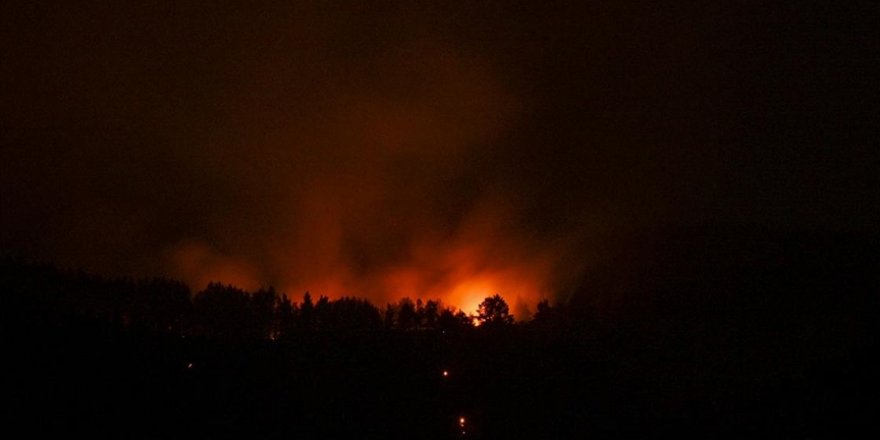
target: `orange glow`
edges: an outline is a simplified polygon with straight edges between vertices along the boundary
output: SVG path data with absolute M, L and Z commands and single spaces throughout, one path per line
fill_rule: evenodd
M 495 293 L 492 290 L 493 283 L 487 279 L 483 278 L 476 278 L 472 279 L 466 279 L 453 287 L 448 297 L 450 302 L 457 304 L 459 308 L 470 315 L 474 315 L 478 311 L 479 305 L 485 298 L 491 296 Z
M 523 108 L 486 61 L 436 42 L 418 40 L 380 54 L 370 63 L 378 82 L 349 87 L 349 78 L 329 79 L 320 104 L 300 119 L 279 119 L 275 129 L 236 133 L 242 148 L 228 146 L 220 172 L 231 182 L 248 209 L 224 211 L 198 235 L 173 245 L 165 255 L 173 276 L 181 278 L 197 291 L 213 280 L 250 290 L 270 285 L 298 300 L 304 292 L 333 299 L 345 296 L 364 297 L 379 307 L 403 298 L 435 300 L 473 316 L 484 298 L 498 293 L 505 298 L 514 317 L 525 320 L 540 299 L 553 296 L 555 288 L 566 281 L 558 269 L 567 265 L 565 240 L 551 241 L 533 233 L 520 200 L 508 198 L 509 191 L 469 180 L 463 172 L 517 124 Z M 260 81 L 243 81 L 244 89 L 228 91 L 229 109 L 240 108 L 237 101 L 251 102 L 253 94 L 246 85 Z M 232 113 L 231 121 L 254 115 Z M 275 75 L 273 68 L 266 66 L 265 74 Z
M 522 251 L 507 244 L 496 246 L 468 233 L 452 243 L 439 243 L 427 240 L 414 244 L 406 260 L 388 267 L 376 267 L 372 273 L 355 273 L 339 256 L 316 256 L 317 261 L 300 265 L 291 263 L 291 267 L 305 267 L 313 273 L 291 279 L 290 274 L 281 274 L 281 284 L 258 280 L 263 277 L 243 258 L 219 256 L 205 245 L 189 243 L 176 250 L 173 256 L 177 264 L 179 274 L 197 289 L 202 289 L 212 280 L 253 290 L 263 285 L 275 284 L 280 290 L 295 298 L 308 290 L 314 297 L 327 296 L 333 299 L 345 296 L 365 297 L 380 307 L 389 302 L 395 302 L 404 297 L 426 300 L 440 300 L 443 306 L 458 309 L 470 316 L 475 316 L 482 300 L 498 293 L 507 301 L 511 312 L 517 319 L 526 319 L 539 300 L 551 295 L 553 256 L 540 255 L 524 257 L 519 255 Z
M 445 369 L 442 373 L 443 378 L 444 377 L 448 377 L 449 375 L 448 371 L 446 370 Z
M 460 417 L 459 419 L 459 423 L 460 427 L 464 427 L 465 425 L 465 419 L 464 417 Z

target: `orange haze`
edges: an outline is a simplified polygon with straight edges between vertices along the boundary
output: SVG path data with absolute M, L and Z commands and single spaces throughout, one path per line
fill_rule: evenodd
M 513 312 L 521 318 L 557 285 L 564 249 L 535 237 L 515 195 L 517 190 L 496 169 L 504 136 L 515 124 L 521 111 L 520 101 L 501 86 L 491 66 L 472 54 L 464 55 L 444 45 L 417 40 L 334 69 L 313 86 L 306 112 L 289 112 L 305 104 L 278 99 L 280 110 L 252 99 L 302 66 L 275 61 L 254 65 L 246 80 L 224 95 L 222 105 L 236 135 L 210 140 L 222 146 L 218 156 L 203 157 L 228 200 L 213 204 L 205 230 L 168 248 L 168 264 L 173 273 L 200 289 L 211 279 L 251 288 L 272 284 L 297 299 L 306 290 L 314 295 L 366 297 L 378 305 L 404 297 L 435 299 L 473 314 L 482 298 L 497 293 L 507 299 Z
M 350 265 L 345 255 L 318 251 L 314 253 L 323 266 L 302 264 L 310 269 L 305 272 L 292 271 L 271 283 L 297 300 L 304 291 L 333 298 L 344 296 L 366 297 L 380 306 L 404 297 L 441 300 L 444 305 L 461 309 L 470 314 L 475 313 L 480 302 L 486 297 L 499 293 L 507 300 L 513 313 L 520 319 L 528 318 L 538 300 L 554 297 L 553 287 L 559 272 L 555 270 L 562 252 L 542 250 L 525 243 L 518 245 L 493 232 L 502 229 L 497 218 L 472 219 L 473 224 L 486 223 L 481 227 L 469 227 L 455 233 L 452 238 L 414 240 L 405 253 L 405 257 L 362 273 Z M 228 283 L 248 289 L 255 289 L 267 284 L 265 271 L 258 271 L 255 265 L 240 257 L 224 257 L 214 253 L 204 244 L 186 243 L 176 249 L 171 258 L 177 266 L 178 274 L 199 290 L 212 280 Z M 336 233 L 314 238 L 326 240 L 313 242 L 317 246 L 330 246 Z M 298 265 L 291 262 L 290 267 L 294 268 Z

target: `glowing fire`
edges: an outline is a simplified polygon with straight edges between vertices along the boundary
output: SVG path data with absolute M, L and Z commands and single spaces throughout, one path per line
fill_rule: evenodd
M 498 76 L 486 59 L 442 45 L 425 44 L 420 37 L 411 49 L 375 53 L 376 87 L 348 89 L 341 84 L 356 84 L 345 74 L 340 82 L 328 77 L 327 90 L 322 89 L 322 103 L 304 115 L 276 115 L 292 124 L 244 125 L 232 144 L 221 143 L 220 167 L 197 166 L 199 170 L 218 170 L 217 194 L 192 223 L 198 228 L 167 249 L 166 262 L 171 276 L 185 280 L 197 292 L 213 280 L 251 290 L 270 285 L 296 299 L 308 290 L 315 297 L 361 296 L 379 307 L 402 298 L 442 300 L 443 305 L 474 314 L 483 298 L 500 293 L 517 319 L 524 319 L 541 298 L 552 296 L 552 289 L 568 282 L 560 277 L 576 261 L 566 256 L 575 240 L 547 237 L 532 228 L 531 213 L 513 188 L 498 188 L 488 184 L 496 174 L 482 167 L 485 158 L 495 157 L 496 147 L 518 123 L 522 109 L 519 97 L 505 88 L 504 73 Z M 249 108 L 254 93 L 247 88 L 226 93 L 233 104 L 242 99 L 247 105 L 228 105 L 228 109 Z M 487 172 L 487 180 L 471 178 L 471 171 Z M 224 206 L 214 202 L 228 200 L 242 205 Z M 242 81 L 252 85 L 262 81 Z
M 179 249 L 174 257 L 182 276 L 200 290 L 210 281 L 229 283 L 251 290 L 261 285 L 273 285 L 294 298 L 309 290 L 313 297 L 326 296 L 333 299 L 345 296 L 364 297 L 380 307 L 389 302 L 396 302 L 405 297 L 424 300 L 440 300 L 443 306 L 458 309 L 470 316 L 476 315 L 480 303 L 486 298 L 499 293 L 507 302 L 511 313 L 518 319 L 526 319 L 540 299 L 551 296 L 552 274 L 559 255 L 553 254 L 523 255 L 524 250 L 487 241 L 481 234 L 466 234 L 451 243 L 433 240 L 416 241 L 404 257 L 393 263 L 374 266 L 367 271 L 354 269 L 346 259 L 332 253 L 309 264 L 291 263 L 289 267 L 302 268 L 303 273 L 292 273 L 285 271 L 270 279 L 261 274 L 257 264 L 248 264 L 244 258 L 218 257 L 206 246 L 190 244 Z
M 492 285 L 487 279 L 479 279 L 467 280 L 454 287 L 447 297 L 450 302 L 457 305 L 464 312 L 470 314 L 476 314 L 480 304 L 486 297 L 493 296 Z

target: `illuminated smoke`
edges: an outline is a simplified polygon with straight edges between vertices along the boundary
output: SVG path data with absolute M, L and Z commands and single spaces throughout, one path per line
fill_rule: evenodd
M 435 299 L 473 314 L 482 299 L 498 292 L 511 303 L 511 309 L 522 318 L 540 298 L 552 295 L 554 268 L 561 258 L 561 250 L 535 240 L 518 223 L 522 214 L 494 179 L 493 160 L 503 153 L 502 137 L 517 121 L 519 102 L 499 86 L 489 66 L 447 47 L 420 43 L 386 52 L 348 67 L 364 69 L 352 85 L 342 71 L 326 79 L 317 102 L 288 102 L 283 110 L 270 113 L 265 124 L 249 120 L 251 96 L 269 93 L 258 86 L 265 71 L 254 72 L 255 80 L 229 96 L 230 120 L 246 121 L 232 143 L 220 140 L 213 146 L 226 160 L 206 157 L 207 163 L 217 163 L 225 190 L 238 194 L 229 207 L 215 206 L 210 214 L 211 224 L 204 241 L 185 240 L 170 250 L 170 270 L 201 289 L 210 279 L 247 286 L 272 284 L 296 297 L 306 291 L 335 298 L 344 295 L 364 296 L 379 304 L 405 297 Z M 288 114 L 291 108 L 304 106 L 305 113 Z

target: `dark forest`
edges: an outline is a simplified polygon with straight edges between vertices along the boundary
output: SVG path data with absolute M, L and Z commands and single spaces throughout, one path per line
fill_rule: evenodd
M 878 241 L 819 234 L 785 234 L 708 227 L 702 234 L 675 234 L 640 242 L 583 281 L 581 290 L 565 302 L 540 302 L 532 319 L 514 322 L 502 296 L 487 297 L 473 317 L 437 302 L 405 299 L 380 307 L 360 298 L 292 297 L 269 288 L 250 292 L 217 282 L 196 293 L 182 282 L 166 279 L 109 278 L 6 259 L 2 272 L 9 393 L 15 423 L 34 432 L 56 431 L 142 438 L 209 436 L 340 438 L 556 438 L 579 436 L 624 437 L 653 435 L 731 437 L 774 435 L 782 437 L 834 436 L 874 428 L 877 384 Z

